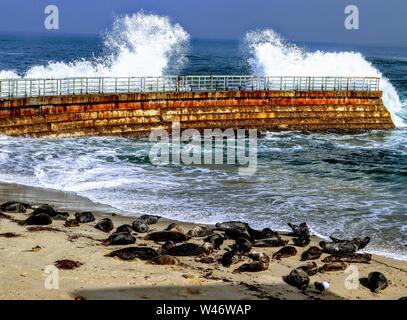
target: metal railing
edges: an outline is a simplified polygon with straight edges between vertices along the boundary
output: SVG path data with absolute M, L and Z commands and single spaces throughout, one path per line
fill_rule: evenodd
M 230 91 L 241 90 L 245 91 L 260 90 L 279 90 L 302 91 L 316 90 L 329 91 L 333 90 L 356 91 L 378 91 L 380 78 L 371 77 L 301 77 L 233 76 L 173 76 L 151 77 L 87 77 L 52 79 L 0 79 L 0 98 L 7 99 L 25 97 L 53 96 L 70 95 L 99 94 L 133 93 L 138 92 L 160 92 L 183 91 Z

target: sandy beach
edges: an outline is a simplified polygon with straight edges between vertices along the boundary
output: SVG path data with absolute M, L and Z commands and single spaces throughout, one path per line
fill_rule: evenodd
M 96 204 L 86 199 L 70 194 L 15 185 L 0 184 L 0 199 L 2 203 L 10 200 L 33 203 L 48 203 L 60 211 L 69 211 L 71 220 L 76 212 L 91 210 L 97 220 L 89 223 L 82 223 L 76 227 L 64 227 L 64 221 L 55 221 L 41 229 L 20 225 L 17 221 L 26 220 L 32 210 L 22 213 L 4 212 L 0 219 L 0 299 L 212 299 L 388 299 L 398 299 L 407 295 L 407 262 L 374 255 L 369 264 L 350 264 L 357 267 L 359 278 L 366 277 L 371 271 L 378 271 L 384 274 L 391 283 L 386 289 L 375 294 L 357 282 L 351 289 L 346 289 L 345 282 L 349 275 L 343 271 L 325 272 L 310 276 L 310 286 L 303 292 L 286 283 L 283 279 L 290 271 L 307 262 L 300 261 L 301 253 L 314 244 L 318 246 L 319 239 L 311 236 L 311 242 L 306 248 L 296 247 L 297 255 L 279 260 L 271 259 L 268 269 L 260 272 L 249 272 L 233 273 L 242 264 L 252 262 L 248 256 L 242 256 L 241 261 L 228 267 L 224 267 L 217 261 L 235 241 L 227 239 L 219 249 L 204 257 L 214 258 L 204 262 L 198 256 L 177 257 L 179 263 L 175 265 L 155 265 L 137 258 L 130 261 L 104 256 L 115 250 L 127 247 L 151 247 L 159 252 L 162 244 L 144 239 L 146 234 L 132 233 L 136 238 L 136 243 L 132 245 L 107 245 L 103 242 L 110 235 L 94 227 L 99 220 L 107 217 L 112 220 L 115 228 L 124 224 L 131 224 L 136 217 L 120 216 L 111 208 Z M 65 259 L 73 260 L 83 264 L 72 270 L 58 270 L 59 282 L 59 289 L 47 289 L 47 271 L 56 261 Z M 150 232 L 164 230 L 172 221 L 161 219 L 151 226 Z M 314 288 L 314 281 L 326 281 L 331 285 L 328 290 L 322 293 Z M 271 256 L 281 248 L 256 248 L 251 251 L 261 252 Z M 195 226 L 188 223 L 176 222 L 186 232 Z M 189 243 L 203 244 L 203 238 L 192 238 Z M 322 259 L 328 255 L 324 253 L 319 259 L 315 260 L 319 267 L 323 265 Z M 283 234 L 281 238 L 289 240 L 289 245 L 293 245 L 291 236 Z

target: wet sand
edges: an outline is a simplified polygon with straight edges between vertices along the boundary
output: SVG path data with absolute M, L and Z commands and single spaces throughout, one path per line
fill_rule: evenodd
M 208 264 L 197 261 L 196 257 L 178 257 L 181 263 L 177 265 L 167 266 L 154 265 L 138 259 L 127 261 L 104 256 L 114 250 L 132 246 L 147 246 L 158 250 L 161 244 L 144 240 L 144 234 L 136 234 L 136 244 L 124 246 L 106 246 L 102 241 L 110 235 L 94 228 L 95 223 L 103 217 L 111 218 L 115 227 L 132 222 L 135 218 L 116 215 L 114 209 L 95 203 L 73 194 L 9 184 L 0 184 L 0 202 L 15 201 L 34 203 L 48 203 L 60 211 L 70 211 L 70 218 L 74 217 L 73 213 L 80 211 L 93 211 L 96 221 L 71 228 L 64 227 L 64 221 L 53 221 L 50 231 L 29 231 L 29 227 L 20 225 L 12 219 L 21 220 L 26 219 L 31 211 L 23 213 L 4 213 L 13 219 L 0 218 L 0 234 L 14 233 L 16 237 L 7 238 L 0 235 L 0 299 L 208 299 L 397 299 L 407 295 L 407 262 L 374 255 L 370 264 L 351 264 L 358 268 L 359 278 L 367 276 L 370 271 L 380 271 L 391 281 L 389 287 L 378 293 L 373 293 L 355 280 L 353 289 L 345 288 L 345 279 L 350 276 L 343 271 L 320 273 L 310 277 L 311 283 L 307 290 L 303 292 L 285 283 L 282 279 L 293 269 L 305 263 L 300 261 L 300 255 L 306 248 L 297 248 L 298 253 L 294 257 L 284 258 L 280 261 L 272 259 L 267 270 L 253 273 L 232 273 L 241 265 L 252 260 L 244 256 L 242 261 L 227 268 L 217 262 Z M 84 263 L 79 268 L 72 270 L 59 270 L 59 289 L 46 289 L 47 278 L 46 271 L 57 260 L 68 259 Z M 329 281 L 330 289 L 321 295 L 313 286 L 314 281 Z M 228 239 L 219 250 L 209 255 L 216 260 L 233 241 Z M 160 220 L 157 224 L 151 225 L 152 231 L 163 230 L 172 221 Z M 271 255 L 281 248 L 254 248 L 253 250 Z M 177 222 L 186 231 L 192 228 L 193 224 Z M 203 244 L 202 238 L 192 238 L 189 242 Z M 323 265 L 321 261 L 328 254 L 324 254 L 316 261 L 319 267 Z M 292 237 L 284 234 L 282 237 L 292 245 Z M 320 239 L 312 237 L 311 245 L 317 245 Z

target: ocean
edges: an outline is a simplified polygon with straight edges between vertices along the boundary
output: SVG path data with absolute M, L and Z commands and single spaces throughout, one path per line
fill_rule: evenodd
M 277 230 L 287 230 L 287 222 L 307 222 L 314 233 L 322 237 L 333 236 L 339 237 L 370 236 L 373 240 L 368 247 L 370 251 L 405 260 L 407 253 L 407 48 L 338 45 L 317 43 L 295 43 L 282 38 L 272 30 L 261 30 L 249 32 L 237 40 L 194 39 L 180 26 L 163 17 L 141 14 L 119 18 L 110 30 L 99 36 L 89 36 L 0 34 L 0 77 L 130 76 L 147 76 L 170 74 L 238 74 L 320 76 L 379 76 L 386 104 L 398 128 L 390 131 L 374 131 L 356 134 L 281 132 L 266 132 L 258 141 L 258 168 L 253 176 L 240 176 L 236 167 L 231 165 L 173 165 L 159 166 L 151 164 L 149 158 L 150 142 L 146 139 L 111 137 L 68 138 L 48 139 L 0 137 L 0 182 L 15 183 L 76 193 L 93 201 L 114 207 L 125 215 L 158 214 L 168 218 L 194 222 L 210 223 L 228 220 L 245 220 L 255 227 L 270 227 Z

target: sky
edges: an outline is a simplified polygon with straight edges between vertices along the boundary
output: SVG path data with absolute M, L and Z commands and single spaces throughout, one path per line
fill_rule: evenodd
M 295 41 L 400 46 L 407 46 L 407 0 L 402 0 L 0 0 L 0 32 L 44 32 L 56 34 L 99 34 L 109 29 L 116 15 L 134 13 L 141 10 L 171 17 L 172 21 L 179 23 L 195 38 L 240 39 L 248 30 L 271 28 L 283 35 L 287 39 Z M 52 4 L 58 6 L 60 15 L 60 30 L 48 30 L 44 29 L 45 7 Z M 344 11 L 347 5 L 356 5 L 359 9 L 359 30 L 347 30 L 344 25 L 346 15 Z

